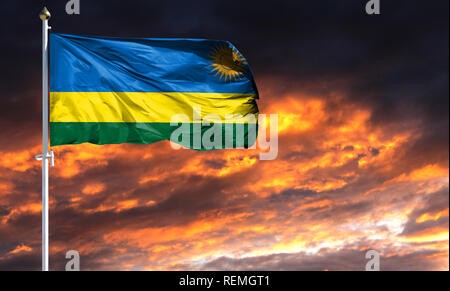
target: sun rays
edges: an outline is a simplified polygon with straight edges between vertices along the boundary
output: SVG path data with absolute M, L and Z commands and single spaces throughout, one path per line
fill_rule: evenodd
M 247 63 L 245 59 L 241 53 L 235 48 L 224 44 L 219 44 L 211 50 L 210 60 L 213 64 L 209 65 L 212 67 L 211 71 L 222 80 L 223 77 L 226 83 L 228 81 L 230 82 L 234 81 L 239 80 L 243 77 Z

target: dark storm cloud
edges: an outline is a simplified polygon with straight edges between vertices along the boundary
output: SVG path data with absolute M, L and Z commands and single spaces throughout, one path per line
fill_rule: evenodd
M 439 227 L 444 229 L 449 227 L 449 217 L 445 215 L 435 220 L 431 220 L 427 221 L 421 223 L 416 221 L 420 217 L 424 214 L 435 214 L 441 211 L 448 209 L 449 203 L 449 190 L 450 189 L 446 188 L 436 192 L 428 195 L 416 209 L 410 214 L 408 222 L 406 224 L 402 234 L 406 236 L 415 234 L 415 233 L 435 227 Z
M 0 270 L 17 271 L 38 271 L 41 261 L 39 254 L 36 252 L 32 253 L 20 254 L 16 256 L 11 256 L 4 258 L 0 259 Z
M 54 231 L 58 236 L 52 237 L 52 241 L 70 241 L 74 239 L 74 235 L 79 238 L 96 230 L 104 232 L 120 229 L 131 229 L 145 227 L 157 227 L 181 225 L 186 225 L 198 219 L 199 214 L 217 209 L 225 209 L 230 202 L 230 198 L 222 192 L 226 190 L 238 189 L 241 185 L 251 182 L 251 171 L 241 172 L 222 178 L 205 178 L 196 174 L 170 176 L 162 180 L 141 184 L 137 183 L 149 166 L 156 167 L 165 163 L 164 158 L 159 155 L 154 158 L 138 165 L 130 163 L 126 158 L 121 159 L 117 158 L 109 161 L 107 166 L 94 167 L 69 179 L 52 179 L 53 185 L 52 192 L 59 203 L 55 210 L 51 212 L 51 221 L 56 221 Z M 78 208 L 80 211 L 75 210 L 68 200 L 72 197 L 72 193 L 80 194 L 84 186 L 97 181 L 106 182 L 107 187 L 99 193 L 93 196 L 84 196 Z M 109 202 L 114 203 L 121 200 L 128 200 L 130 199 L 137 200 L 139 204 L 131 209 L 118 212 L 114 209 L 98 212 L 97 208 Z M 158 201 L 157 205 L 144 206 L 149 199 Z M 93 209 L 94 213 L 85 213 Z M 119 174 L 115 178 L 115 173 Z
M 36 14 L 45 3 L 55 15 L 51 20 L 54 32 L 127 36 L 216 38 L 230 40 L 240 47 L 251 63 L 257 78 L 266 75 L 284 76 L 286 80 L 279 86 L 301 86 L 310 82 L 321 82 L 320 90 L 344 90 L 357 102 L 366 103 L 376 109 L 373 118 L 374 122 L 393 122 L 413 113 L 424 115 L 432 120 L 441 122 L 448 119 L 448 1 L 442 0 L 431 2 L 385 1 L 381 16 L 367 16 L 364 11 L 364 1 L 279 1 L 275 3 L 267 1 L 243 1 L 237 6 L 225 1 L 132 1 L 83 1 L 81 15 L 71 16 L 65 14 L 63 1 L 16 1 L 6 4 L 6 22 L 14 24 L 11 29 L 5 31 L 1 47 L 4 66 L 9 69 L 2 72 L 2 90 L 9 98 L 2 98 L 3 122 L 10 121 L 38 124 L 40 55 L 40 24 Z M 262 96 L 269 99 L 276 96 Z
M 328 270 L 332 271 L 343 270 L 365 270 L 365 266 L 368 261 L 365 257 L 365 252 L 350 248 L 356 246 L 348 246 L 348 248 L 340 250 L 324 249 L 313 255 L 305 253 L 283 254 L 276 254 L 238 259 L 222 257 L 209 262 L 203 265 L 200 269 L 207 270 L 228 270 L 251 271 L 267 270 L 286 271 L 315 271 Z M 407 271 L 429 269 L 438 267 L 427 260 L 426 256 L 440 254 L 436 251 L 419 251 L 411 254 L 386 257 L 380 256 L 380 269 L 385 271 L 401 269 Z M 178 266 L 184 269 L 192 269 L 192 266 Z

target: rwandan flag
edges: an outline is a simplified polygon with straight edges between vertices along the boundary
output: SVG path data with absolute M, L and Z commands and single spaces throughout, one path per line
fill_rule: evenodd
M 258 92 L 250 69 L 244 57 L 232 44 L 226 41 L 187 39 L 114 38 L 100 37 L 90 37 L 62 34 L 50 34 L 50 138 L 51 146 L 86 143 L 101 144 L 118 144 L 123 143 L 148 144 L 163 140 L 169 140 L 173 131 L 182 128 L 178 122 L 171 126 L 172 117 L 176 114 L 183 114 L 188 117 L 189 126 L 181 129 L 191 136 L 187 142 L 180 139 L 175 141 L 186 147 L 199 150 L 214 149 L 195 144 L 194 135 L 204 135 L 217 119 L 206 115 L 216 114 L 222 122 L 222 148 L 249 147 L 255 143 L 256 137 L 258 109 L 256 102 Z M 237 141 L 236 133 L 244 134 L 244 143 Z

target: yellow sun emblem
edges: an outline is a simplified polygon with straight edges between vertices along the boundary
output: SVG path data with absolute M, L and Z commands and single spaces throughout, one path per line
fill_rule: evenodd
M 208 60 L 214 64 L 209 65 L 210 67 L 214 67 L 210 70 L 217 73 L 215 75 L 220 77 L 221 80 L 224 76 L 225 82 L 228 80 L 231 82 L 243 78 L 246 68 L 247 62 L 241 53 L 235 48 L 228 45 L 223 44 L 219 44 L 211 50 L 210 60 Z

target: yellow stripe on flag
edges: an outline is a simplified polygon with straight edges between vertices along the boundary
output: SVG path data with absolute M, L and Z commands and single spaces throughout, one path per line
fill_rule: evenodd
M 190 122 L 201 122 L 193 119 L 193 106 L 201 106 L 201 115 L 202 119 L 209 114 L 214 114 L 219 116 L 222 122 L 226 122 L 226 115 L 232 115 L 237 116 L 227 122 L 252 122 L 254 118 L 248 118 L 254 116 L 257 120 L 258 109 L 256 105 L 256 94 L 212 93 L 190 93 L 168 92 L 50 92 L 50 122 L 110 122 L 147 123 L 157 122 L 164 123 L 171 122 L 172 116 L 176 114 L 184 114 L 189 117 Z M 213 119 L 206 119 L 213 122 Z M 239 119 L 239 115 L 244 116 Z

